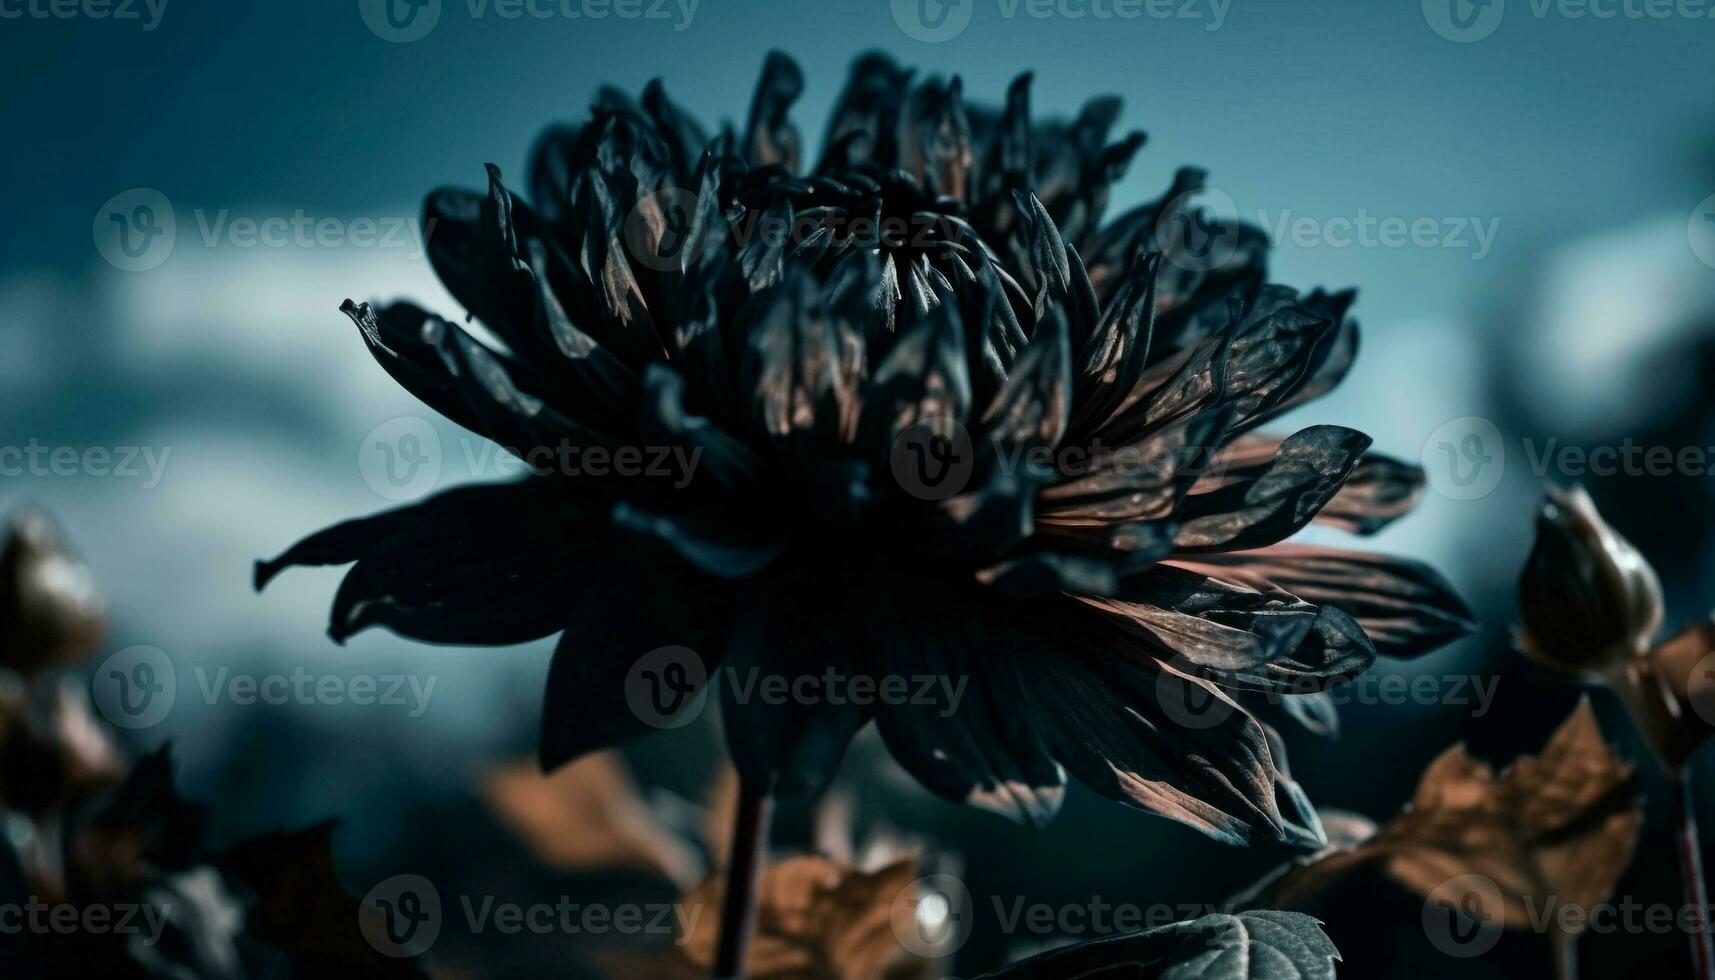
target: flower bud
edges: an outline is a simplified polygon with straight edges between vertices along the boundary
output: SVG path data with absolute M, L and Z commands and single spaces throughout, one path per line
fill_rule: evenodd
M 0 546 L 0 668 L 11 668 L 27 680 L 44 669 L 76 663 L 93 652 L 105 631 L 104 602 L 88 568 L 68 551 L 55 525 L 41 511 L 25 510 L 13 519 Z
M 1603 521 L 1583 488 L 1549 488 L 1537 515 L 1535 543 L 1521 575 L 1519 590 L 1519 645 L 1522 652 L 1541 665 L 1565 673 L 1610 677 L 1626 668 L 1629 658 L 1646 651 L 1663 620 L 1663 601 L 1658 576 L 1638 550 Z

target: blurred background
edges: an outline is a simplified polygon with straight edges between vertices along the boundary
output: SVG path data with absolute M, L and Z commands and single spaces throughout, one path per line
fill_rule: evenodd
M 1715 462 L 1715 21 L 1696 8 L 1595 3 L 1612 17 L 1554 3 L 1177 0 L 1169 4 L 723 0 L 517 6 L 501 0 L 432 0 L 402 29 L 370 2 L 27 5 L 0 0 L 0 125 L 8 233 L 0 238 L 0 446 L 0 514 L 33 500 L 55 514 L 112 599 L 111 651 L 158 647 L 177 672 L 177 702 L 156 723 L 124 735 L 138 749 L 174 741 L 186 794 L 211 801 L 223 837 L 338 817 L 341 871 L 355 892 L 399 871 L 471 881 L 514 862 L 475 788 L 486 770 L 530 753 L 551 644 L 493 650 L 426 648 L 373 631 L 335 648 L 323 630 L 340 569 L 293 572 L 260 597 L 251 591 L 251 563 L 332 522 L 504 471 L 491 449 L 425 412 L 366 356 L 340 301 L 410 297 L 449 316 L 459 313 L 424 261 L 417 215 L 424 193 L 443 184 L 481 186 L 485 161 L 521 177 L 529 145 L 546 123 L 581 118 L 600 84 L 636 91 L 652 78 L 706 123 L 742 122 L 764 53 L 784 48 L 805 67 L 808 88 L 792 115 L 813 140 L 855 54 L 877 47 L 926 73 L 960 74 L 970 96 L 998 102 L 1016 72 L 1034 69 L 1036 115 L 1069 115 L 1096 93 L 1123 95 L 1122 128 L 1144 128 L 1151 140 L 1113 197 L 1110 214 L 1160 194 L 1179 165 L 1207 167 L 1221 207 L 1272 231 L 1277 282 L 1357 288 L 1366 348 L 1347 384 L 1290 421 L 1346 423 L 1374 435 L 1378 450 L 1428 466 L 1432 485 L 1418 511 L 1366 546 L 1432 561 L 1480 611 L 1483 634 L 1412 665 L 1378 664 L 1378 673 L 1438 678 L 1436 698 L 1354 695 L 1334 741 L 1288 732 L 1294 771 L 1317 804 L 1388 819 L 1432 757 L 1459 739 L 1497 765 L 1541 745 L 1578 695 L 1510 653 L 1513 583 L 1530 541 L 1532 505 L 1545 479 L 1584 480 L 1609 519 L 1654 559 L 1669 595 L 1670 626 L 1706 615 L 1715 596 L 1715 515 L 1708 472 L 1586 474 L 1555 460 L 1561 448 L 1699 447 Z M 1283 857 L 1223 848 L 1190 831 L 1075 791 L 1055 826 L 1034 835 L 919 794 L 861 750 L 851 761 L 864 813 L 954 856 L 978 906 L 958 970 L 977 973 L 1033 942 L 999 929 L 988 895 L 1052 902 L 1220 903 Z M 1542 937 L 1509 934 L 1491 955 L 1459 964 L 1422 951 L 1418 899 L 1376 896 L 1329 926 L 1359 975 L 1548 975 Z M 242 704 L 203 692 L 221 676 L 404 676 L 428 694 L 400 705 Z M 1659 784 L 1614 702 L 1597 694 L 1597 716 L 1622 753 L 1643 763 L 1650 822 L 1619 894 L 1678 902 Z M 636 746 L 630 759 L 649 792 L 700 796 L 719 737 L 701 723 Z M 1589 935 L 1582 943 L 1589 976 L 1662 975 L 1686 960 L 1680 935 Z M 404 482 L 380 467 L 382 446 L 411 447 L 420 464 Z M 1715 784 L 1697 779 L 1714 814 Z

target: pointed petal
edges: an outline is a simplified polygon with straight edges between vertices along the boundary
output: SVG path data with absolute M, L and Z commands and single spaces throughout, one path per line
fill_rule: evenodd
M 1338 426 L 1314 426 L 1284 439 L 1274 458 L 1261 473 L 1202 493 L 1192 492 L 1177 509 L 1182 522 L 1176 543 L 1179 551 L 1191 554 L 1252 549 L 1280 542 L 1304 527 L 1338 491 L 1371 441 L 1364 434 Z
M 338 643 L 371 626 L 384 626 L 398 634 L 431 643 L 467 645 L 510 645 L 546 636 L 566 625 L 559 608 L 566 594 L 599 570 L 602 535 L 597 525 L 550 481 L 532 480 L 510 486 L 505 494 L 471 494 L 443 500 L 408 527 L 367 549 L 343 580 L 333 602 L 329 634 Z
M 1382 555 L 1289 545 L 1227 555 L 1200 555 L 1195 561 L 1227 576 L 1284 590 L 1311 603 L 1339 608 L 1354 618 L 1383 656 L 1410 658 L 1424 654 L 1476 631 L 1475 615 L 1448 582 L 1432 568 L 1418 562 Z
M 798 171 L 801 153 L 801 141 L 798 132 L 787 118 L 789 109 L 802 93 L 804 85 L 802 71 L 792 59 L 781 52 L 775 51 L 769 53 L 752 102 L 744 146 L 745 156 L 753 166 L 783 165 L 789 173 Z
M 416 504 L 333 525 L 302 540 L 274 559 L 255 562 L 254 586 L 259 592 L 277 575 L 288 567 L 340 565 L 353 563 L 429 516 L 445 516 L 465 512 L 476 513 L 495 508 L 504 508 L 513 496 L 521 492 L 516 484 L 467 485 L 446 491 Z

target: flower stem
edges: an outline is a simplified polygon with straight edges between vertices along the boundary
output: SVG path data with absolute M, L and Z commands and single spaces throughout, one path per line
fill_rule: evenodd
M 1577 945 L 1577 935 L 1556 927 L 1550 936 L 1556 980 L 1578 980 Z
M 1681 768 L 1669 778 L 1678 819 L 1677 836 L 1679 864 L 1686 903 L 1694 909 L 1691 934 L 1692 954 L 1696 979 L 1701 980 L 1715 980 L 1715 951 L 1710 930 L 1708 897 L 1702 866 L 1695 802 L 1692 796 L 1688 768 Z
M 727 871 L 727 877 L 714 973 L 715 980 L 741 980 L 746 974 L 752 936 L 755 928 L 757 891 L 767 854 L 773 802 L 767 791 L 759 792 L 742 785 L 738 798 Z

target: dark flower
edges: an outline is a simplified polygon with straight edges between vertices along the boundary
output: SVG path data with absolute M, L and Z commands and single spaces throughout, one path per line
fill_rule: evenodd
M 1550 486 L 1537 512 L 1536 539 L 1519 581 L 1519 648 L 1537 663 L 1563 672 L 1602 676 L 1647 650 L 1662 624 L 1664 613 L 1661 586 L 1653 567 L 1636 548 L 1603 520 L 1585 489 L 1577 486 L 1565 489 Z
M 1618 694 L 1656 755 L 1671 772 L 1680 772 L 1715 732 L 1715 690 L 1708 682 L 1708 665 L 1715 660 L 1715 620 L 1706 618 L 1657 643 L 1664 617 L 1662 586 L 1653 565 L 1635 546 L 1606 523 L 1583 487 L 1548 487 L 1537 512 L 1535 541 L 1520 577 L 1516 645 L 1529 659 L 1551 670 L 1607 686 Z
M 1357 352 L 1350 293 L 1301 293 L 1265 282 L 1266 239 L 1257 228 L 1211 222 L 1188 204 L 1203 174 L 1185 169 L 1163 197 L 1101 223 L 1110 190 L 1144 137 L 1109 138 L 1121 103 L 1096 98 L 1072 120 L 1032 124 L 1026 75 L 997 112 L 966 104 L 959 79 L 920 81 L 880 54 L 858 59 L 812 168 L 787 111 L 804 84 L 794 62 L 770 55 L 744 130 L 712 139 L 652 82 L 639 100 L 604 90 L 584 126 L 551 128 L 534 150 L 528 205 L 490 165 L 487 193 L 441 189 L 427 199 L 432 264 L 493 343 L 411 305 L 345 305 L 380 365 L 434 409 L 529 461 L 536 475 L 513 484 L 467 487 L 318 533 L 256 569 L 259 587 L 286 566 L 354 563 L 333 604 L 334 639 L 376 624 L 430 643 L 513 644 L 564 630 L 549 677 L 540 751 L 547 767 L 650 730 L 620 694 L 640 654 L 684 644 L 735 676 L 968 678 L 959 704 L 760 703 L 722 684 L 728 747 L 749 786 L 780 793 L 815 793 L 832 775 L 852 734 L 873 719 L 897 760 L 933 791 L 1039 825 L 1058 811 L 1068 773 L 1101 793 L 1235 842 L 1317 842 L 1322 834 L 1271 733 L 1228 695 L 1319 692 L 1363 672 L 1378 653 L 1414 656 L 1468 630 L 1470 616 L 1437 574 L 1419 564 L 1343 552 L 1275 547 L 1324 512 L 1346 529 L 1370 532 L 1404 511 L 1422 483 L 1415 468 L 1367 454 L 1367 436 L 1325 425 L 1276 440 L 1253 430 L 1338 383 Z M 565 447 L 672 451 L 692 464 L 661 473 L 572 475 L 554 462 Z

